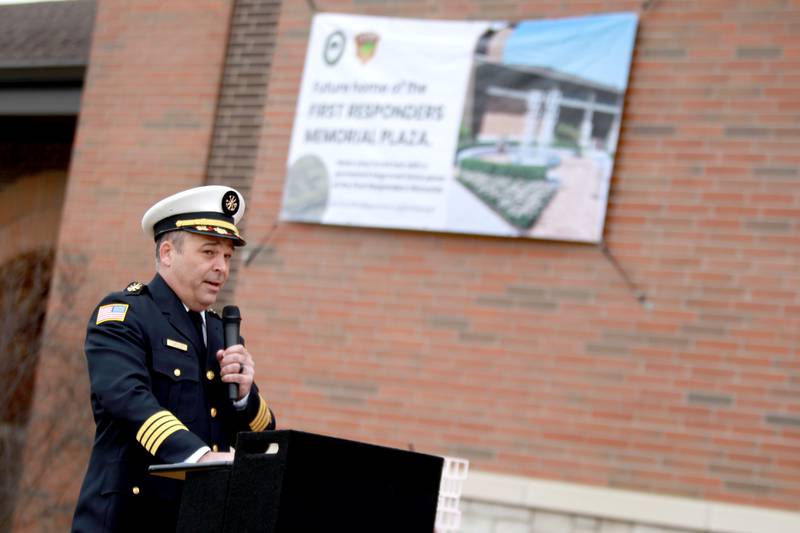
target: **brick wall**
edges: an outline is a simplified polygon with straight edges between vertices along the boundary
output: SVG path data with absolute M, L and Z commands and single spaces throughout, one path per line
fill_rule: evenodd
M 281 5 L 278 0 L 236 0 L 233 5 L 227 50 L 209 156 L 206 180 L 208 184 L 224 184 L 235 188 L 248 199 L 253 182 L 262 124 L 262 118 L 275 42 L 275 36 Z M 217 308 L 221 308 L 232 299 L 240 264 L 240 256 L 235 256 L 232 262 L 229 280 L 219 296 Z M 243 233 L 246 228 L 247 220 L 243 219 L 238 226 Z
M 800 366 L 797 331 L 800 324 L 798 141 L 800 137 L 800 3 L 788 1 L 737 2 L 660 0 L 642 14 L 610 200 L 605 236 L 609 251 L 647 299 L 643 306 L 597 246 L 284 223 L 241 273 L 235 292 L 244 317 L 243 329 L 258 356 L 259 373 L 282 425 L 421 450 L 469 457 L 475 469 L 767 506 L 796 508 L 800 489 Z M 278 213 L 288 144 L 311 16 L 306 1 L 284 2 L 265 115 L 257 175 L 249 201 L 248 238 L 254 244 L 267 237 Z M 641 9 L 642 1 L 559 1 L 543 2 L 315 2 L 320 9 L 363 14 L 447 18 L 537 18 Z

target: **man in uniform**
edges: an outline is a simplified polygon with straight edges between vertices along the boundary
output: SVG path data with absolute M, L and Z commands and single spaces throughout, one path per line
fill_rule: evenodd
M 210 309 L 228 277 L 234 247 L 245 245 L 237 226 L 245 211 L 244 199 L 233 189 L 221 186 L 207 186 L 187 190 L 161 200 L 144 214 L 141 228 L 156 241 L 156 275 L 147 285 L 135 282 L 103 299 L 89 320 L 85 346 L 91 385 L 91 402 L 96 425 L 94 445 L 73 520 L 73 531 L 90 533 L 128 531 L 175 531 L 182 482 L 148 474 L 149 464 L 232 459 L 231 448 L 239 431 L 261 431 L 275 428 L 274 416 L 254 382 L 254 360 L 242 343 L 224 349 L 222 319 Z M 238 385 L 238 398 L 234 402 L 227 396 L 230 382 Z

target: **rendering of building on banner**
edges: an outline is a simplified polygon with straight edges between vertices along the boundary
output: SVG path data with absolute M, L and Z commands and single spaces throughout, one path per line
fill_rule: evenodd
M 456 181 L 489 208 L 502 222 L 478 208 L 464 210 L 483 214 L 484 221 L 470 219 L 471 225 L 498 226 L 505 224 L 521 236 L 594 242 L 601 240 L 614 155 L 619 134 L 635 18 L 613 15 L 602 23 L 595 17 L 523 23 L 518 26 L 490 30 L 481 38 L 476 48 L 474 72 L 468 94 L 460 134 L 457 161 Z M 619 59 L 605 57 L 605 63 L 614 62 L 609 74 L 585 70 L 583 65 L 604 59 L 596 57 L 602 47 L 588 46 L 582 51 L 559 43 L 558 35 L 582 42 L 630 40 L 630 45 Z M 627 31 L 609 33 L 609 28 L 620 25 Z M 550 50 L 550 57 L 545 57 L 542 48 Z
M 434 21 L 319 13 L 314 19 L 294 124 L 281 217 L 285 220 L 307 222 L 589 242 L 600 242 L 638 18 L 633 12 L 583 17 L 510 23 Z

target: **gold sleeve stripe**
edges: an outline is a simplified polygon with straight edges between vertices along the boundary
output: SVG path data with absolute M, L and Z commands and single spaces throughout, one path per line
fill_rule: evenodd
M 165 417 L 171 417 L 173 416 L 169 411 L 163 410 L 155 413 L 148 418 L 141 426 L 137 433 L 136 438 L 141 444 L 145 432 L 147 432 L 151 425 L 157 422 Z
M 172 433 L 173 428 L 181 428 L 185 426 L 176 419 L 160 426 L 150 437 L 150 438 L 142 443 L 145 448 L 155 456 L 154 443 L 159 441 L 165 433 Z
M 155 456 L 158 450 L 161 445 L 169 436 L 178 431 L 189 431 L 184 425 L 179 423 L 178 426 L 171 427 L 164 431 L 164 432 L 155 442 L 152 447 L 149 451 Z
M 182 423 L 169 411 L 163 410 L 151 415 L 142 425 L 137 433 L 136 438 L 139 443 L 152 454 L 155 455 L 158 449 L 165 439 L 175 432 L 181 430 L 189 431 L 187 427 Z
M 251 430 L 256 431 L 261 431 L 260 425 L 263 421 L 265 410 L 265 403 L 259 393 L 259 407 L 256 415 L 253 420 L 249 424 Z
M 160 418 L 152 423 L 148 429 L 144 433 L 139 441 L 143 446 L 148 447 L 148 442 L 152 441 L 153 435 L 160 432 L 162 427 L 179 421 L 170 412 L 165 416 Z
M 258 411 L 254 419 L 249 424 L 252 431 L 263 431 L 269 424 L 271 420 L 271 415 L 265 399 L 259 393 L 259 400 L 260 402 Z

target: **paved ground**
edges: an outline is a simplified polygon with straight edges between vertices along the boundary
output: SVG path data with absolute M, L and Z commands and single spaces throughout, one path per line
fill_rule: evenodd
M 609 163 L 602 156 L 597 159 L 590 156 L 579 158 L 564 158 L 559 166 L 552 170 L 551 174 L 560 177 L 560 187 L 529 233 L 529 237 L 594 242 L 601 240 L 608 188 L 607 184 L 610 178 L 604 169 Z
M 550 172 L 561 179 L 558 191 L 544 210 L 536 223 L 526 236 L 535 238 L 591 242 L 596 242 L 601 239 L 610 177 L 610 159 L 605 154 L 578 158 L 564 157 L 560 165 Z M 518 236 L 519 232 L 455 179 L 449 195 L 446 226 L 448 231 L 509 236 Z

